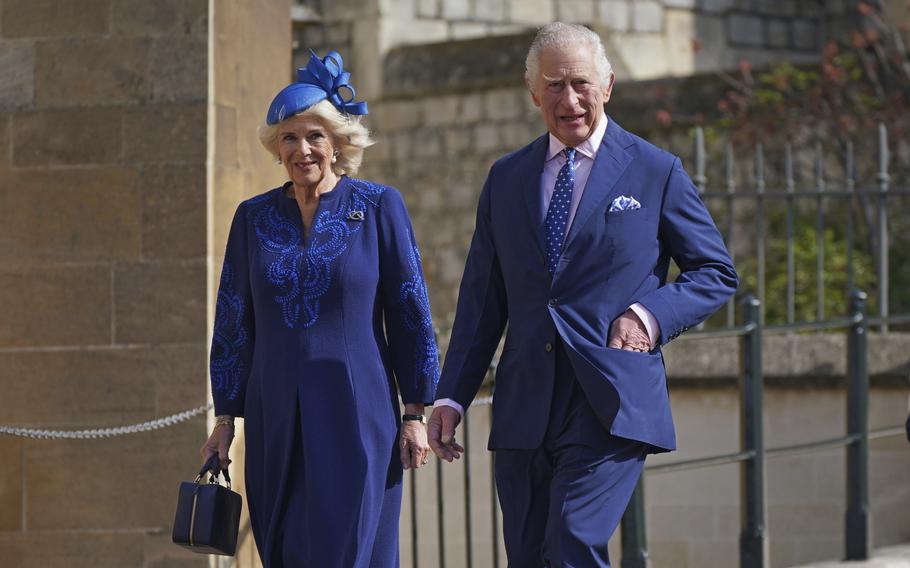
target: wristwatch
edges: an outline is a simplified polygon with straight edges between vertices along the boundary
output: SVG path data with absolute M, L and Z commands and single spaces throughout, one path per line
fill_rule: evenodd
M 426 420 L 424 414 L 404 414 L 402 417 L 402 421 L 417 421 L 424 424 Z

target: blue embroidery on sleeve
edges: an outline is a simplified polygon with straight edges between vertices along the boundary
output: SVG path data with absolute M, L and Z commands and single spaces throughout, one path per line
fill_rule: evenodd
M 412 244 L 408 257 L 408 263 L 410 271 L 410 278 L 401 283 L 398 301 L 405 327 L 417 336 L 415 351 L 416 371 L 414 382 L 418 387 L 423 377 L 432 377 L 434 386 L 438 383 L 439 377 L 438 354 L 430 311 L 427 289 L 422 274 L 420 263 L 420 255 L 417 246 Z
M 230 263 L 225 261 L 223 268 L 216 304 L 216 316 L 213 335 L 211 361 L 211 372 L 213 391 L 227 395 L 227 400 L 236 400 L 240 389 L 244 367 L 240 352 L 247 345 L 249 334 L 244 325 L 245 309 L 244 302 L 240 295 L 235 292 L 233 286 L 234 273 Z
M 351 178 L 352 194 L 347 204 L 337 212 L 323 211 L 314 219 L 309 247 L 301 247 L 301 235 L 296 226 L 281 215 L 274 203 L 264 204 L 264 199 L 255 203 L 263 205 L 250 211 L 253 227 L 262 250 L 273 255 L 274 259 L 268 267 L 267 279 L 282 292 L 273 299 L 281 305 L 284 325 L 293 330 L 299 323 L 307 329 L 318 321 L 320 300 L 331 287 L 332 279 L 331 268 L 334 261 L 346 251 L 350 237 L 359 231 L 364 222 L 347 220 L 351 211 L 365 211 L 368 206 L 378 207 L 378 202 L 372 199 L 386 191 L 384 186 Z

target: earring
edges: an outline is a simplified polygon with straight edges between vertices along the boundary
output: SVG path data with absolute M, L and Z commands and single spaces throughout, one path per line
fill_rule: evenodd
M 337 162 L 337 159 L 340 153 L 337 150 L 333 152 L 333 155 L 331 161 L 333 164 Z
M 275 162 L 277 164 L 282 164 L 282 161 L 280 157 L 278 157 Z

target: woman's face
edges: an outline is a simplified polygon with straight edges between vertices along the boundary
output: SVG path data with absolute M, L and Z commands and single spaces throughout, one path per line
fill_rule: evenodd
M 331 168 L 335 149 L 328 131 L 317 118 L 305 115 L 297 115 L 279 124 L 278 145 L 279 158 L 286 168 L 289 176 L 295 185 L 307 189 L 321 188 L 329 190 L 337 183 L 337 177 Z

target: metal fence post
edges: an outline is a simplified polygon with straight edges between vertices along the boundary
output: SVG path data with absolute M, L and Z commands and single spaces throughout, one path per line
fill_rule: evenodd
M 437 518 L 438 544 L 438 553 L 437 568 L 445 568 L 446 564 L 445 513 L 444 487 L 443 480 L 443 460 L 437 458 L 436 465 Z
M 889 258 L 888 249 L 889 243 L 888 228 L 887 195 L 890 177 L 888 171 L 890 156 L 887 130 L 885 124 L 880 122 L 878 139 L 879 169 L 877 176 L 879 183 L 878 216 L 878 237 L 877 266 L 878 296 L 877 300 L 879 316 L 886 318 L 889 314 Z M 885 334 L 888 330 L 888 323 L 882 323 L 881 330 Z
M 411 568 L 419 568 L 419 540 L 418 522 L 416 476 L 416 470 L 410 470 L 410 481 L 409 485 L 410 499 L 411 540 L 411 555 L 412 561 Z
M 700 126 L 696 126 L 694 132 L 695 170 L 695 174 L 693 180 L 697 188 L 700 195 L 704 194 L 707 188 L 706 165 L 706 152 L 704 134 L 704 129 Z M 695 329 L 704 329 L 705 322 L 700 322 Z
M 704 193 L 707 187 L 706 166 L 706 152 L 704 135 L 704 131 L 701 126 L 697 126 L 694 131 L 695 170 L 695 174 L 693 180 L 698 189 L 699 193 Z
M 817 321 L 823 321 L 825 317 L 825 289 L 824 285 L 825 265 L 825 198 L 826 184 L 824 174 L 824 159 L 822 142 L 817 140 L 815 148 L 815 171 L 816 193 L 816 292 L 816 315 Z
M 473 568 L 473 549 L 472 530 L 471 475 L 469 429 L 469 422 L 468 413 L 465 413 L 462 423 L 462 433 L 464 441 L 465 451 L 463 455 L 464 483 L 465 530 L 466 560 L 466 568 Z
M 743 450 L 752 455 L 741 463 L 741 496 L 742 528 L 740 538 L 740 568 L 765 568 L 768 560 L 765 512 L 764 479 L 763 406 L 763 380 L 761 360 L 762 350 L 762 332 L 759 300 L 749 294 L 742 302 L 744 325 L 752 327 L 742 338 L 741 411 L 741 442 Z
M 868 503 L 868 453 L 869 449 L 868 428 L 868 401 L 869 381 L 867 365 L 867 348 L 866 293 L 856 290 L 850 296 L 850 312 L 857 319 L 849 330 L 848 343 L 848 369 L 847 434 L 856 438 L 847 446 L 847 508 L 845 522 L 846 560 L 867 560 L 870 552 L 870 517 Z
M 794 169 L 793 164 L 792 145 L 788 142 L 785 146 L 785 185 L 787 194 L 786 201 L 786 255 L 787 277 L 787 289 L 786 293 L 787 315 L 786 323 L 790 324 L 795 322 L 795 269 L 794 238 L 794 199 L 793 194 L 795 190 Z
M 845 151 L 845 189 L 847 193 L 846 202 L 846 232 L 845 236 L 846 246 L 847 282 L 846 291 L 848 295 L 854 290 L 855 273 L 853 256 L 854 248 L 854 222 L 853 213 L 855 186 L 855 161 L 854 146 L 852 140 L 847 140 Z
M 622 551 L 621 568 L 647 568 L 649 564 L 646 539 L 646 527 L 644 497 L 644 474 L 643 472 L 638 481 L 629 503 L 621 521 L 621 547 Z
M 755 221 L 756 232 L 755 239 L 756 252 L 757 284 L 756 292 L 759 300 L 759 321 L 764 324 L 765 318 L 764 310 L 765 296 L 766 266 L 765 243 L 765 191 L 766 187 L 765 180 L 765 171 L 763 145 L 759 142 L 755 148 L 754 165 L 755 187 L 757 195 Z
M 727 212 L 725 238 L 726 244 L 731 260 L 735 262 L 736 252 L 736 247 L 734 246 L 735 226 L 735 212 L 734 208 L 735 200 L 735 156 L 732 142 L 728 141 L 725 147 L 725 168 L 726 214 Z M 733 299 L 727 302 L 726 325 L 733 328 L 735 321 L 735 303 Z

